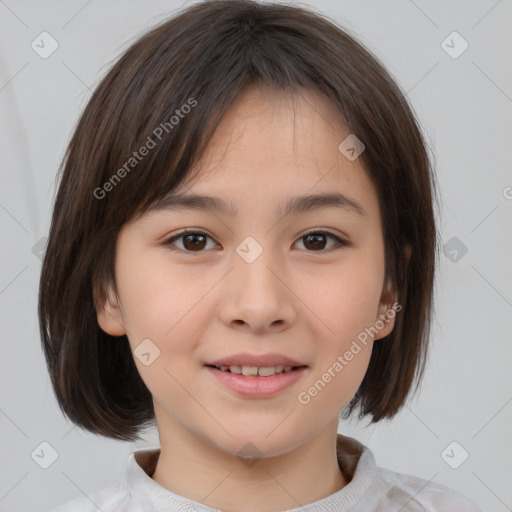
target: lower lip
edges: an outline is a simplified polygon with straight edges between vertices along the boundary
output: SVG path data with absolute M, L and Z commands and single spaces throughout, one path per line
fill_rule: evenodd
M 278 393 L 297 382 L 305 373 L 308 367 L 301 367 L 289 372 L 278 374 L 268 377 L 246 376 L 225 371 L 212 367 L 207 366 L 206 368 L 221 384 L 243 396 L 250 397 L 268 397 Z

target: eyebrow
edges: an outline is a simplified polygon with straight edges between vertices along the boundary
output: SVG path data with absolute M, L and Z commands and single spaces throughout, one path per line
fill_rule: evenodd
M 285 204 L 279 209 L 277 213 L 282 216 L 300 214 L 311 211 L 327 208 L 337 208 L 354 212 L 362 216 L 367 216 L 367 213 L 360 203 L 340 193 L 324 193 L 322 194 L 293 196 L 287 200 Z M 238 210 L 232 202 L 216 197 L 193 194 L 183 195 L 177 194 L 171 194 L 164 197 L 149 209 L 149 212 L 156 211 L 197 210 L 208 212 L 214 212 L 233 217 L 237 215 Z

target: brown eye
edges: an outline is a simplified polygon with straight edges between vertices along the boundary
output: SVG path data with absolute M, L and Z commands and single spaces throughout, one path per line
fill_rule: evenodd
M 333 234 L 324 232 L 311 232 L 302 236 L 300 240 L 304 241 L 304 245 L 308 250 L 310 252 L 325 252 L 324 250 L 326 246 L 326 240 L 330 238 L 336 242 L 333 247 L 340 246 L 348 246 L 349 244 L 345 241 Z
M 306 239 L 305 246 L 308 248 L 316 250 L 325 248 L 326 238 L 327 237 L 323 234 L 309 234 L 304 237 L 305 241 Z
M 184 241 L 184 246 L 189 250 L 204 249 L 206 237 L 201 234 L 189 234 L 182 237 Z
M 211 237 L 205 233 L 198 231 L 184 231 L 172 237 L 165 242 L 165 245 L 171 246 L 174 245 L 175 241 L 182 241 L 182 247 L 178 247 L 177 250 L 181 250 L 185 252 L 203 252 L 207 244 L 207 240 L 210 239 L 211 241 Z M 171 250 L 176 250 L 171 247 L 170 246 Z
M 205 233 L 200 231 L 182 231 L 169 239 L 163 243 L 173 250 L 191 253 L 200 253 L 206 251 L 208 239 L 214 241 L 211 237 Z M 330 249 L 339 249 L 350 245 L 348 242 L 333 234 L 320 231 L 315 231 L 304 235 L 298 240 L 303 242 L 307 252 L 326 252 Z M 328 239 L 332 240 L 336 243 L 326 248 Z M 181 241 L 181 246 L 176 246 L 178 241 Z

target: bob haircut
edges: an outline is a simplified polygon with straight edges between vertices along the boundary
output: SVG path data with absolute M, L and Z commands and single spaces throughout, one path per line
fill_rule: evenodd
M 244 0 L 212 0 L 191 5 L 141 36 L 120 56 L 96 88 L 79 119 L 59 169 L 60 178 L 40 280 L 38 311 L 42 344 L 54 391 L 62 412 L 78 426 L 96 434 L 124 441 L 140 440 L 140 431 L 155 424 L 152 396 L 137 371 L 126 335 L 110 336 L 99 327 L 96 308 L 111 300 L 107 290 L 114 290 L 118 300 L 115 278 L 116 237 L 123 225 L 149 211 L 182 183 L 204 150 L 221 118 L 240 93 L 249 85 L 264 86 L 294 94 L 305 88 L 321 94 L 334 106 L 345 126 L 366 145 L 361 161 L 378 194 L 385 248 L 385 275 L 402 306 L 390 335 L 375 343 L 365 378 L 343 413 L 346 419 L 359 407 L 359 420 L 370 414 L 372 423 L 394 416 L 404 404 L 416 376 L 416 392 L 425 367 L 433 305 L 433 287 L 438 244 L 433 205 L 436 184 L 423 135 L 406 98 L 379 60 L 350 34 L 324 16 L 301 7 Z M 410 259 L 404 252 L 405 244 L 411 245 Z

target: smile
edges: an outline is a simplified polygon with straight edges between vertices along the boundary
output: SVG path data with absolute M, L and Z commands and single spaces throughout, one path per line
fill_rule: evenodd
M 269 377 L 278 374 L 283 373 L 287 373 L 300 367 L 280 365 L 275 366 L 261 367 L 246 365 L 242 366 L 234 365 L 227 366 L 223 365 L 219 367 L 211 365 L 213 367 L 225 372 L 229 372 L 235 374 L 241 374 L 245 376 L 254 376 Z
M 209 374 L 213 376 L 216 383 L 220 383 L 223 387 L 236 394 L 248 398 L 265 398 L 274 396 L 297 382 L 305 375 L 308 370 L 307 366 L 294 367 L 288 366 L 282 368 L 280 372 L 275 371 L 280 367 L 252 367 L 250 366 L 242 367 L 234 365 L 223 369 L 210 365 L 205 367 Z M 243 369 L 248 369 L 249 374 L 243 373 Z M 261 371 L 264 375 L 259 375 Z M 265 373 L 271 373 L 266 376 Z

